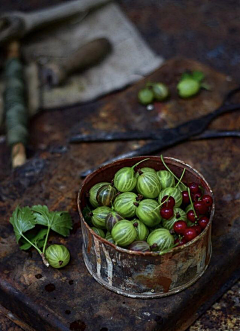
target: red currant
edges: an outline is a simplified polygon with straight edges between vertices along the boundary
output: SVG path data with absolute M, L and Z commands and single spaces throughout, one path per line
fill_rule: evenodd
M 203 215 L 207 213 L 208 212 L 208 208 L 203 201 L 198 201 L 194 202 L 194 208 L 197 214 L 199 215 Z
M 175 222 L 173 228 L 175 232 L 175 233 L 179 234 L 183 234 L 185 229 L 187 228 L 187 225 L 185 221 L 180 220 L 180 221 Z
M 190 241 L 194 239 L 197 235 L 196 230 L 194 228 L 190 227 L 191 228 L 186 228 L 184 232 L 184 238 L 188 241 Z
M 196 229 L 195 230 L 198 236 L 202 231 L 202 229 L 199 225 L 195 225 L 190 228 Z
M 206 227 L 209 222 L 209 218 L 205 216 L 202 216 L 198 221 L 199 226 L 203 229 Z
M 180 238 L 175 239 L 174 243 L 179 245 L 176 246 L 180 246 L 183 245 L 187 243 L 187 241 L 184 237 L 180 239 Z
M 190 200 L 188 191 L 183 191 L 182 194 L 183 203 L 187 205 L 188 204 L 190 203 Z
M 201 194 L 202 193 L 198 192 L 192 195 L 194 196 L 192 198 L 194 202 L 199 201 L 200 197 L 201 199 Z
M 162 206 L 164 207 L 173 208 L 175 204 L 175 200 L 172 196 L 168 197 L 169 196 L 164 196 L 161 201 L 162 204 L 165 200 L 167 200 Z
M 193 223 L 195 222 L 195 215 L 193 210 L 189 210 L 191 211 L 188 211 L 187 216 L 188 220 Z
M 190 188 L 190 192 L 193 194 L 199 192 L 199 187 L 197 183 L 193 182 L 189 184 L 188 187 Z
M 162 218 L 166 219 L 170 219 L 173 215 L 174 214 L 173 209 L 173 208 L 164 207 L 162 208 L 161 209 L 160 214 L 162 217 Z
M 211 196 L 209 195 L 204 195 L 202 198 L 202 200 L 206 206 L 211 207 L 213 203 L 213 200 Z

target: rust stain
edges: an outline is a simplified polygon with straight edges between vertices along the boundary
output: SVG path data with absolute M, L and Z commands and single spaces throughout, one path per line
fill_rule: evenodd
M 88 236 L 88 241 L 87 252 L 90 253 L 92 245 L 92 234 L 88 231 L 87 230 Z
M 135 279 L 136 281 L 146 286 L 150 289 L 155 289 L 156 287 L 156 285 L 161 286 L 163 289 L 164 293 L 166 293 L 169 291 L 172 280 L 169 278 L 161 276 L 156 278 L 152 276 L 152 277 L 141 275 L 139 275 L 135 277 Z

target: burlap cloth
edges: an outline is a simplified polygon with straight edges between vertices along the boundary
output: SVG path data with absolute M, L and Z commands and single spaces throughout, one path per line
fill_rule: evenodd
M 76 18 L 71 22 L 67 24 L 62 24 L 56 28 L 48 28 L 48 32 L 44 31 L 33 36 L 29 39 L 24 39 L 22 43 L 22 49 L 24 57 L 28 63 L 32 62 L 46 64 L 50 61 L 58 62 L 87 42 L 100 37 L 105 37 L 110 41 L 113 47 L 112 53 L 98 65 L 93 67 L 82 73 L 71 75 L 63 86 L 50 89 L 39 84 L 39 89 L 37 93 L 34 97 L 35 101 L 30 107 L 30 115 L 35 114 L 39 108 L 53 108 L 66 106 L 77 103 L 89 101 L 108 93 L 122 88 L 137 81 L 160 66 L 163 60 L 160 56 L 156 56 L 146 43 L 142 38 L 134 26 L 123 13 L 118 4 L 111 2 L 77 20 Z M 77 0 L 82 3 L 83 7 L 89 6 L 90 8 L 97 0 Z M 3 113 L 2 103 L 0 100 L 0 113 Z M 26 72 L 31 72 L 30 65 Z

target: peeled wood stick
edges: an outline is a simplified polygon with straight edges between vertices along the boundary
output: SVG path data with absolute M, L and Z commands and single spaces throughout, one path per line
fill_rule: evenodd
M 83 45 L 60 64 L 50 63 L 43 68 L 42 77 L 43 75 L 43 82 L 51 86 L 56 86 L 62 84 L 67 77 L 72 73 L 82 71 L 87 69 L 97 64 L 104 59 L 111 50 L 111 45 L 109 41 L 105 38 L 98 38 L 87 43 Z
M 5 75 L 6 83 L 6 87 L 4 95 L 5 97 L 6 122 L 7 132 L 7 139 L 9 144 L 11 145 L 12 151 L 11 157 L 12 157 L 12 168 L 23 165 L 26 161 L 26 153 L 24 143 L 27 136 L 27 130 L 23 124 L 17 122 L 19 114 L 15 110 L 14 112 L 14 107 L 18 106 L 26 112 L 26 106 L 24 103 L 24 86 L 20 87 L 20 94 L 19 91 L 19 86 L 15 87 L 20 83 L 25 84 L 19 77 L 14 77 L 15 74 L 23 75 L 22 68 L 21 66 L 11 74 L 8 70 L 9 67 L 8 62 L 11 66 L 11 61 L 19 60 L 20 54 L 20 45 L 16 40 L 8 44 L 7 51 L 7 57 Z M 12 85 L 14 81 L 15 85 Z M 20 101 L 23 101 L 22 105 Z M 18 132 L 20 128 L 20 134 Z
M 26 155 L 25 146 L 21 142 L 14 145 L 13 145 L 11 154 L 12 160 L 12 168 L 19 167 L 17 166 L 22 166 L 26 161 Z

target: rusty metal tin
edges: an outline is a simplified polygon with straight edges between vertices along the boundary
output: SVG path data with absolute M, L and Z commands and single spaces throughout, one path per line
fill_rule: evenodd
M 100 168 L 86 178 L 83 183 L 78 196 L 78 208 L 81 220 L 81 224 L 83 239 L 83 255 L 85 264 L 89 272 L 100 284 L 113 291 L 119 294 L 134 298 L 154 298 L 167 296 L 181 291 L 188 287 L 203 275 L 210 261 L 212 249 L 211 240 L 211 224 L 215 209 L 214 202 L 211 210 L 210 221 L 202 233 L 190 242 L 182 246 L 173 248 L 172 250 L 162 255 L 154 252 L 134 252 L 114 245 L 96 234 L 88 225 L 84 219 L 82 212 L 87 202 L 87 194 L 92 186 L 98 182 L 107 181 L 111 181 L 118 170 L 125 166 L 131 166 L 145 158 L 150 158 L 144 162 L 144 167 L 151 167 L 158 171 L 164 169 L 160 157 L 154 156 L 142 156 L 117 161 Z M 179 160 L 168 157 L 163 158 L 166 163 L 179 178 L 184 168 L 186 169 L 184 177 L 184 181 L 189 182 L 196 182 L 204 188 L 206 194 L 213 196 L 212 190 L 202 175 L 190 166 Z

